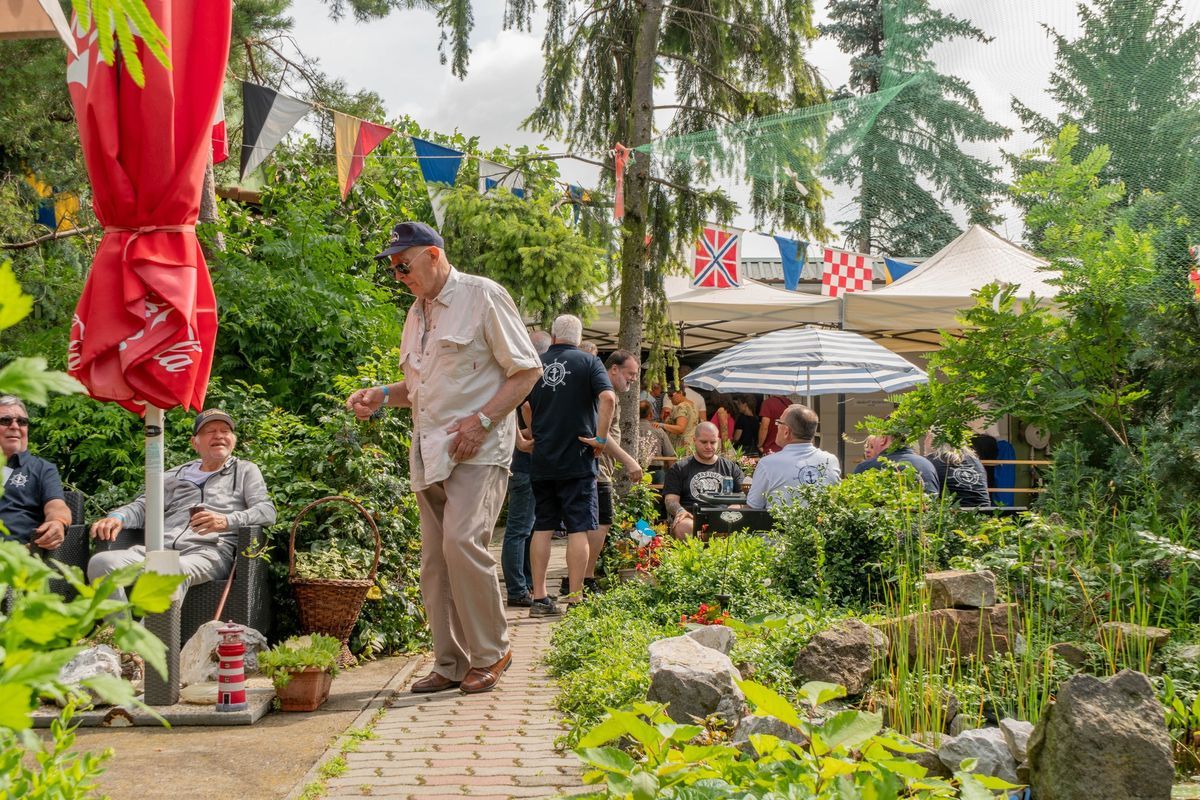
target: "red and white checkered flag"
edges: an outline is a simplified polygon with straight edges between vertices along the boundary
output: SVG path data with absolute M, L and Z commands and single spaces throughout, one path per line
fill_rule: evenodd
M 835 297 L 854 291 L 869 291 L 872 287 L 873 272 L 868 256 L 861 254 L 825 247 L 823 259 L 822 293 L 828 296 Z

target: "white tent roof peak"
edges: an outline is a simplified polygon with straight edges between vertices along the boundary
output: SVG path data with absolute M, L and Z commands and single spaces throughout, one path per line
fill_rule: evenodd
M 957 331 L 962 327 L 957 318 L 960 313 L 974 305 L 973 294 L 986 285 L 999 281 L 1016 287 L 1018 298 L 1037 297 L 1048 302 L 1057 292 L 1056 287 L 1047 282 L 1058 275 L 1049 268 L 1049 262 L 1001 237 L 982 225 L 974 225 L 902 278 L 887 286 L 873 291 L 848 293 L 843 299 L 844 325 L 845 330 L 869 332 L 884 339 L 888 346 L 897 351 L 936 349 L 939 330 Z
M 1049 262 L 1003 238 L 985 226 L 976 223 L 916 268 L 897 281 L 876 291 L 877 296 L 899 294 L 924 294 L 937 296 L 968 295 L 991 282 L 998 281 L 1020 286 L 1019 295 L 1026 296 L 1051 297 L 1058 291 L 1045 281 L 1053 275 L 1045 271 Z

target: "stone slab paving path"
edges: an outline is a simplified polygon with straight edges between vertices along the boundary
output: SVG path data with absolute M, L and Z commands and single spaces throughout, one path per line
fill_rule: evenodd
M 529 619 L 528 609 L 516 608 L 507 611 L 514 657 L 512 666 L 493 692 L 467 696 L 455 691 L 415 696 L 402 687 L 374 727 L 377 738 L 361 742 L 357 751 L 345 754 L 348 768 L 342 776 L 327 780 L 327 798 L 372 797 L 418 799 L 456 797 L 496 800 L 511 798 L 546 798 L 582 792 L 578 759 L 573 754 L 555 751 L 554 740 L 564 732 L 554 708 L 555 685 L 542 664 L 556 619 Z M 562 574 L 563 544 L 555 541 L 551 575 Z M 414 678 L 428 674 L 429 661 L 416 669 Z

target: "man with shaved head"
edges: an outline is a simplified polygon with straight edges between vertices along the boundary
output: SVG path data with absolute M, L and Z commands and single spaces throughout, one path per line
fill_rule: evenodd
M 716 426 L 710 422 L 701 422 L 695 428 L 694 455 L 677 462 L 668 471 L 663 485 L 664 500 L 671 535 L 680 540 L 685 539 L 694 534 L 694 513 L 701 494 L 715 495 L 740 490 L 744 477 L 741 468 L 732 460 L 718 455 L 719 432 Z

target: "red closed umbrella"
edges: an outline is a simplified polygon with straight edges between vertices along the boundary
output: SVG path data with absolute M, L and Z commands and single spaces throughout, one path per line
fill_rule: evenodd
M 85 34 L 75 27 L 79 57 L 68 57 L 68 86 L 75 108 L 86 165 L 91 178 L 94 210 L 105 231 L 73 320 L 68 369 L 98 399 L 115 401 L 140 414 L 145 403 L 164 409 L 179 405 L 199 410 L 203 405 L 217 327 L 215 296 L 195 231 L 214 115 L 220 98 L 228 54 L 231 19 L 231 0 L 149 0 L 148 9 L 167 37 L 172 64 L 168 70 L 142 47 L 145 86 L 138 87 L 118 60 L 112 67 L 101 61 L 94 28 Z
M 195 231 L 214 115 L 220 98 L 227 62 L 231 24 L 231 0 L 148 0 L 147 7 L 166 37 L 172 66 L 164 67 L 138 42 L 146 79 L 140 88 L 118 59 L 111 67 L 100 58 L 95 29 L 83 31 L 74 23 L 78 57 L 68 57 L 67 78 L 93 192 L 93 208 L 105 231 L 73 319 L 67 369 L 97 399 L 113 401 L 147 417 L 147 549 L 162 549 L 161 494 L 161 410 L 179 405 L 198 410 L 203 407 L 217 328 L 215 296 Z

